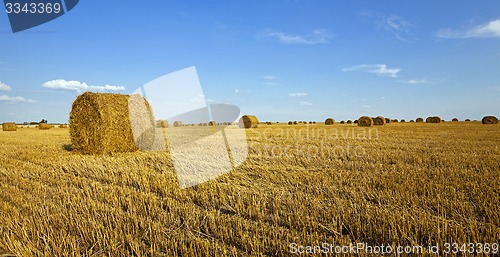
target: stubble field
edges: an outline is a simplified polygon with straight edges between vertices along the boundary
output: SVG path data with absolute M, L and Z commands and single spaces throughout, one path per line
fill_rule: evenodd
M 249 149 L 248 159 L 236 169 L 214 180 L 186 189 L 179 188 L 173 165 L 168 152 L 139 152 L 99 156 L 81 155 L 71 150 L 69 129 L 55 128 L 44 131 L 32 128 L 21 128 L 14 132 L 0 132 L 0 254 L 23 256 L 288 256 L 296 252 L 311 250 L 313 246 L 344 246 L 361 244 L 375 246 L 412 246 L 414 253 L 422 246 L 422 253 L 434 257 L 427 247 L 437 245 L 442 253 L 447 243 L 470 244 L 494 244 L 500 241 L 500 125 L 483 125 L 477 122 L 448 122 L 439 124 L 413 123 L 395 123 L 369 128 L 360 128 L 354 125 L 262 125 L 258 128 L 246 130 Z M 357 256 L 371 255 L 362 251 Z M 315 256 L 327 253 L 316 251 Z

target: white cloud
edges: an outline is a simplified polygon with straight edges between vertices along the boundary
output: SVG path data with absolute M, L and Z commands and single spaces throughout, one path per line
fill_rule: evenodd
M 369 105 L 363 105 L 359 107 L 363 108 L 371 108 L 371 106 Z
M 2 82 L 0 82 L 0 91 L 11 91 L 11 87 L 8 85 Z
M 306 101 L 302 101 L 298 103 L 302 106 L 310 106 L 313 104 L 311 103 Z
M 292 97 L 296 97 L 307 96 L 308 94 L 309 93 L 302 92 L 298 93 L 291 93 L 288 95 Z
M 393 34 L 396 38 L 397 39 L 401 41 L 408 41 L 401 35 L 405 33 L 405 38 L 407 35 L 409 30 L 412 26 L 409 22 L 403 19 L 402 17 L 394 15 L 391 15 L 387 17 L 383 17 L 379 23 L 385 29 Z
M 326 30 L 313 30 L 312 33 L 305 35 L 300 35 L 288 34 L 284 32 L 271 32 L 266 34 L 267 37 L 272 37 L 278 39 L 281 43 L 286 44 L 296 44 L 315 45 L 324 43 L 328 43 L 330 38 L 332 37 Z
M 408 84 L 429 84 L 430 82 L 425 79 L 411 79 L 409 80 L 401 80 L 400 82 Z
M 276 79 L 276 76 L 268 75 L 269 76 L 264 76 L 263 78 L 268 80 L 272 80 Z
M 468 29 L 442 29 L 436 33 L 436 36 L 442 38 L 500 38 L 500 19 L 496 19 L 484 24 Z
M 27 99 L 21 96 L 17 96 L 13 97 L 6 95 L 0 95 L 0 101 L 8 102 L 9 103 L 33 103 L 37 101 L 31 99 Z
M 386 77 L 397 77 L 398 72 L 402 71 L 401 70 L 400 68 L 387 68 L 387 65 L 383 64 L 360 64 L 362 65 L 358 65 L 345 68 L 341 69 L 345 72 L 356 71 L 364 71 L 376 74 L 377 76 Z
M 100 86 L 90 86 L 83 82 L 76 81 L 72 80 L 73 81 L 68 81 L 60 79 L 56 80 L 48 81 L 42 84 L 43 87 L 60 90 L 73 91 L 79 93 L 87 91 L 107 92 L 112 91 L 122 91 L 126 88 L 122 86 L 114 86 L 110 85 Z

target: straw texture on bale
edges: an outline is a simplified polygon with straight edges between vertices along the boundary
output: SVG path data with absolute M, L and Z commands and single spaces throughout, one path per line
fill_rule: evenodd
M 346 124 L 347 123 L 348 124 L 352 124 L 352 120 L 347 120 Z
M 482 124 L 498 124 L 498 119 L 494 116 L 484 116 L 482 120 Z
M 242 128 L 257 128 L 259 124 L 259 122 L 256 116 L 252 115 L 244 115 L 240 118 L 239 123 L 239 127 Z
M 333 125 L 335 122 L 336 121 L 332 118 L 327 118 L 325 121 L 325 125 Z
M 173 127 L 180 127 L 184 124 L 180 121 L 174 121 L 173 125 L 175 126 Z M 206 122 L 205 125 L 206 127 Z
M 426 123 L 440 123 L 442 121 L 440 117 L 436 116 L 432 116 L 427 118 L 426 119 Z
M 352 123 L 358 124 L 358 120 L 354 120 L 354 122 Z
M 367 116 L 363 116 L 358 119 L 358 126 L 367 127 L 369 127 L 373 125 L 373 119 L 371 117 Z
M 12 122 L 6 122 L 2 124 L 2 130 L 5 131 L 17 131 L 17 127 L 16 123 Z
M 39 129 L 42 130 L 48 130 L 54 127 L 52 126 L 54 125 L 50 125 L 46 123 L 40 123 L 38 126 Z
M 416 122 L 420 122 L 419 123 L 424 121 L 423 118 L 420 117 L 416 119 Z
M 378 117 L 372 118 L 373 120 L 373 124 L 376 125 L 385 125 L 386 123 L 386 122 L 385 118 L 381 116 L 376 116 Z
M 140 95 L 129 95 L 106 93 L 98 93 L 86 92 L 78 96 L 73 103 L 72 110 L 70 114 L 70 135 L 74 150 L 86 154 L 106 154 L 120 152 L 132 152 L 139 149 L 138 145 L 143 146 L 149 142 L 154 140 L 154 133 L 155 121 L 150 107 L 146 100 Z M 136 132 L 141 132 L 141 134 L 135 135 Z
M 385 123 L 388 124 L 386 123 L 391 123 L 391 119 L 389 118 L 385 118 Z

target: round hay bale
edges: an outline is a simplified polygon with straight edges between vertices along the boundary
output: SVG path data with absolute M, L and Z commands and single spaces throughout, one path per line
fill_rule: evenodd
M 416 122 L 413 120 L 408 121 L 411 123 Z
M 392 122 L 396 123 L 400 122 L 396 119 L 393 119 Z
M 482 120 L 482 124 L 498 124 L 498 119 L 494 116 L 484 116 Z
M 465 119 L 466 122 L 470 122 L 472 120 L 468 119 Z
M 386 123 L 391 123 L 391 119 L 387 118 L 385 118 L 385 123 L 388 124 Z
M 148 103 L 141 95 L 129 95 L 106 93 L 99 93 L 85 92 L 76 98 L 72 105 L 72 109 L 70 113 L 70 133 L 72 145 L 74 150 L 85 154 L 106 154 L 120 152 L 132 152 L 139 149 L 138 145 L 142 147 L 150 143 L 154 140 L 154 133 L 155 121 Z M 41 129 L 43 124 L 39 124 Z
M 363 116 L 358 119 L 358 126 L 367 127 L 369 127 L 373 125 L 373 119 L 371 117 L 367 116 Z
M 215 126 L 216 125 L 215 121 L 211 121 L 207 124 L 210 126 Z
M 299 123 L 296 121 L 294 121 L 293 124 L 296 125 Z
M 167 120 L 157 120 L 156 123 L 156 128 L 168 128 L 169 124 Z
M 257 128 L 259 124 L 259 122 L 256 116 L 252 115 L 244 115 L 240 118 L 239 123 L 239 127 L 247 129 L 248 128 Z
M 407 121 L 405 119 L 400 119 L 402 120 L 399 122 L 404 123 Z
M 423 118 L 420 117 L 416 119 L 416 122 L 419 123 L 424 121 Z
M 452 122 L 458 122 L 459 121 L 458 118 L 454 118 L 453 117 Z
M 386 124 L 386 122 L 385 118 L 381 116 L 376 116 L 378 117 L 372 118 L 374 126 L 375 125 L 379 125 L 377 126 L 384 125 Z
M 272 125 L 272 122 L 268 122 L 270 121 L 266 122 L 266 125 Z
M 333 125 L 335 122 L 336 121 L 332 118 L 327 118 L 325 121 L 325 125 Z
M 52 126 L 54 125 L 50 125 L 46 123 L 40 123 L 38 126 L 39 130 L 48 130 L 54 127 Z
M 17 131 L 17 126 L 15 122 L 6 122 L 2 124 L 2 130 L 5 131 Z
M 347 120 L 346 124 L 347 123 L 348 124 L 352 124 L 352 120 Z
M 343 120 L 339 122 L 341 123 L 339 124 L 345 124 L 345 121 Z
M 294 122 L 290 121 L 289 120 L 288 125 L 292 125 L 293 123 Z
M 354 120 L 353 124 L 354 122 L 354 124 L 358 124 L 358 120 Z
M 183 125 L 182 121 L 174 121 L 173 125 L 175 126 L 173 127 L 182 127 Z
M 5 131 L 17 131 L 17 126 L 15 122 L 4 122 L 2 125 L 2 130 Z
M 431 116 L 427 118 L 426 119 L 426 123 L 438 123 L 442 122 L 441 118 L 437 116 Z M 444 120 L 443 121 L 444 123 Z

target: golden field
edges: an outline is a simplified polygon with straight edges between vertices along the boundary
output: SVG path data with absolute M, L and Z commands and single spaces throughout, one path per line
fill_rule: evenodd
M 368 128 L 345 124 L 326 125 L 261 125 L 256 129 L 246 129 L 250 156 L 236 169 L 212 181 L 185 189 L 179 187 L 173 165 L 168 152 L 141 152 L 106 155 L 81 155 L 71 150 L 69 128 L 48 129 L 20 128 L 15 132 L 0 132 L 0 256 L 135 256 L 293 256 L 291 245 L 310 246 L 328 244 L 338 246 L 361 243 L 372 245 L 409 246 L 424 246 L 422 255 L 439 256 L 428 252 L 427 246 L 438 245 L 441 251 L 446 243 L 494 244 L 500 241 L 500 125 L 483 125 L 478 122 L 448 122 L 439 124 L 413 123 L 395 123 Z M 374 256 L 363 252 L 355 256 Z

